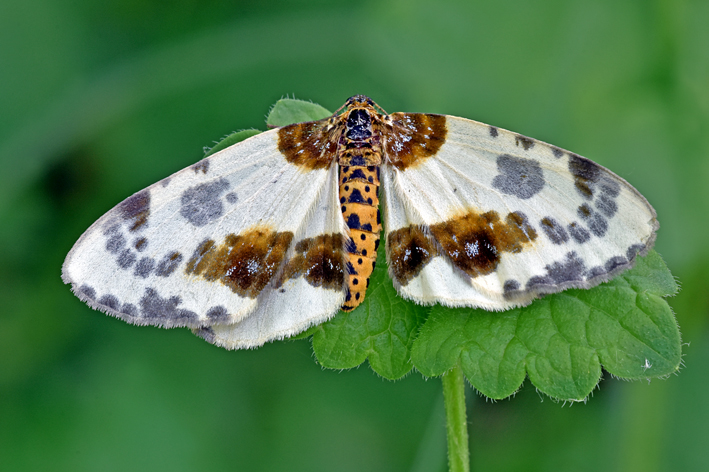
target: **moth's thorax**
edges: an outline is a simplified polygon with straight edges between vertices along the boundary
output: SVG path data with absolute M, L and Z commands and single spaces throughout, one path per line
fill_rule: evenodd
M 344 128 L 338 144 L 338 163 L 342 166 L 379 166 L 382 162 L 382 152 L 380 134 L 376 123 L 378 115 L 372 106 L 365 106 L 349 109 L 342 117 Z

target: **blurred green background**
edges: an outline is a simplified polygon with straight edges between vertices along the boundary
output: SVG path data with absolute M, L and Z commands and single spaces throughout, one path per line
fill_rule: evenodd
M 202 158 L 202 150 L 233 130 L 263 127 L 268 108 L 283 95 L 312 100 L 334 111 L 352 94 L 366 93 L 388 111 L 433 112 L 464 116 L 529 135 L 589 157 L 628 179 L 656 208 L 661 224 L 656 246 L 684 287 L 671 301 L 683 331 L 685 366 L 678 375 L 650 382 L 626 382 L 606 376 L 587 404 L 563 405 L 537 393 L 528 382 L 513 399 L 491 403 L 469 391 L 472 470 L 585 471 L 709 471 L 709 322 L 709 4 L 706 0 L 502 1 L 481 3 L 466 1 L 331 1 L 105 0 L 3 0 L 0 8 L 0 470 L 180 470 L 441 471 L 446 465 L 440 381 L 412 374 L 397 382 L 384 381 L 366 367 L 340 372 L 319 368 L 307 340 L 273 343 L 255 351 L 229 352 L 210 345 L 185 331 L 132 326 L 87 308 L 59 279 L 63 258 L 83 231 L 108 209 L 134 192 Z

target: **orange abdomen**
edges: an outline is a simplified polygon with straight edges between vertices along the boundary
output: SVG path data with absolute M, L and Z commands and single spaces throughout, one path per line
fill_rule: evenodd
M 348 275 L 347 284 L 348 290 L 345 302 L 341 308 L 345 311 L 350 311 L 357 307 L 364 299 L 366 290 L 369 284 L 369 278 L 375 266 L 381 228 L 380 220 L 378 191 L 379 187 L 379 166 L 342 166 L 339 173 L 339 193 L 341 209 L 345 221 L 350 229 L 351 241 L 348 245 L 348 258 L 347 267 Z

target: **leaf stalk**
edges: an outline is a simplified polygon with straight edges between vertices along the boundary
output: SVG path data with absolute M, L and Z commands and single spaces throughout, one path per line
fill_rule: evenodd
M 454 472 L 470 472 L 469 444 L 468 435 L 465 396 L 465 386 L 464 377 L 460 364 L 457 365 L 442 376 L 443 390 L 446 420 L 449 471 Z

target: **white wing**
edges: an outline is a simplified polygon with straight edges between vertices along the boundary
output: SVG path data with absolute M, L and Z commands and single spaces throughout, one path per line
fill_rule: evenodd
M 327 288 L 310 285 L 304 277 L 317 285 L 318 281 L 291 260 L 300 254 L 295 244 L 308 236 L 323 235 L 307 226 L 323 214 L 323 203 L 337 190 L 332 168 L 308 169 L 288 162 L 278 150 L 278 129 L 255 136 L 215 154 L 130 197 L 103 216 L 85 232 L 68 255 L 63 267 L 63 280 L 70 284 L 78 297 L 93 307 L 134 324 L 199 328 L 236 323 L 252 313 L 265 314 L 264 304 L 271 304 L 309 311 L 292 322 L 290 333 L 314 312 L 335 314 L 344 297 L 344 288 L 331 282 Z M 332 240 L 344 256 L 342 218 L 336 221 L 329 211 L 325 227 L 339 237 Z M 289 304 L 295 297 L 311 301 L 322 296 L 317 305 Z M 262 343 L 269 335 L 257 336 L 251 331 Z
M 608 170 L 584 158 L 532 139 L 470 120 L 445 116 L 445 141 L 434 155 L 419 159 L 407 167 L 385 166 L 382 179 L 388 261 L 391 275 L 400 294 L 423 304 L 440 303 L 451 306 L 471 306 L 500 310 L 527 304 L 540 294 L 557 292 L 572 287 L 589 288 L 632 266 L 637 253 L 645 254 L 653 244 L 658 225 L 654 209 L 630 184 Z
M 216 326 L 200 329 L 195 333 L 211 343 L 230 349 L 258 347 L 268 341 L 288 337 L 303 331 L 309 327 L 324 322 L 336 314 L 344 302 L 345 292 L 342 288 L 344 280 L 340 271 L 340 276 L 333 287 L 328 288 L 326 283 L 316 287 L 303 276 L 286 280 L 282 285 L 270 290 L 265 290 L 258 296 L 256 309 L 244 320 L 234 324 Z M 343 236 L 347 231 L 338 203 L 337 166 L 330 167 L 327 183 L 310 213 L 294 239 L 294 244 L 287 260 L 294 260 L 293 253 L 302 241 L 317 241 L 321 235 L 338 235 L 331 242 L 336 243 L 341 250 L 344 241 Z M 316 256 L 313 262 L 318 263 L 324 271 L 333 266 L 332 261 L 323 260 Z M 310 267 L 312 263 L 305 263 L 304 266 Z

